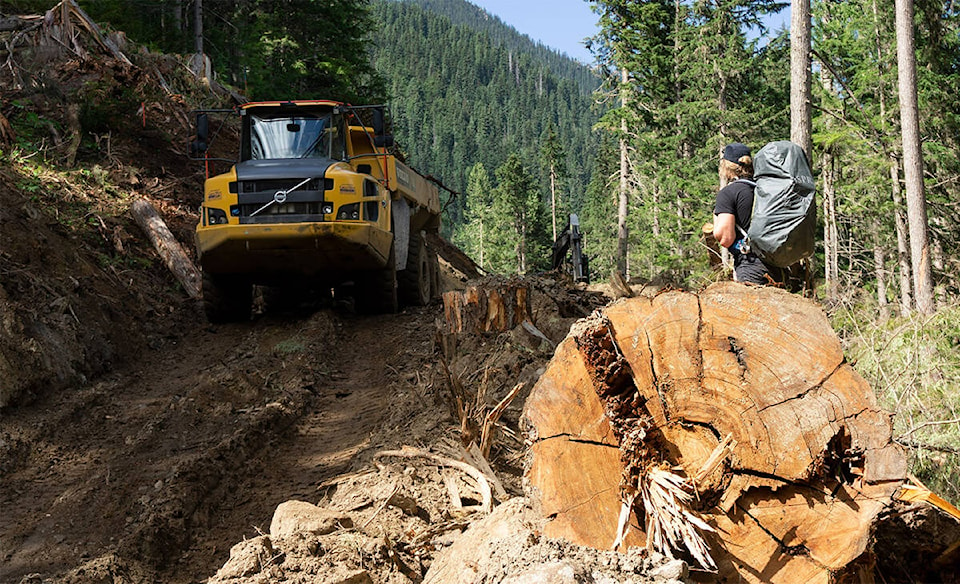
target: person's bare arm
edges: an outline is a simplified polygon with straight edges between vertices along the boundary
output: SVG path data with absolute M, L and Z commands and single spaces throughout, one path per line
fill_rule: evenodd
M 713 234 L 716 240 L 724 247 L 730 247 L 736 239 L 736 228 L 734 215 L 730 213 L 721 213 L 714 216 L 714 223 Z

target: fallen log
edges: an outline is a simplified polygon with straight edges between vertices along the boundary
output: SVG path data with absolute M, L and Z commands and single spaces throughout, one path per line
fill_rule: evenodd
M 438 234 L 431 232 L 426 232 L 426 239 L 427 247 L 454 270 L 460 273 L 465 280 L 476 279 L 480 278 L 487 273 L 459 248 L 447 241 Z
M 148 237 L 156 250 L 168 268 L 178 280 L 191 298 L 198 299 L 202 297 L 201 286 L 201 277 L 200 273 L 149 201 L 142 199 L 136 199 L 131 206 L 131 212 L 137 223 Z
M 621 300 L 574 326 L 527 399 L 524 413 L 533 441 L 527 475 L 548 520 L 543 534 L 606 550 L 619 540 L 621 507 L 632 512 L 623 546 L 646 545 L 714 572 L 724 582 L 829 582 L 844 577 L 870 581 L 872 527 L 906 477 L 906 460 L 899 446 L 892 442 L 890 416 L 879 408 L 872 390 L 844 359 L 840 343 L 818 305 L 780 290 L 720 282 L 698 294 L 679 292 Z

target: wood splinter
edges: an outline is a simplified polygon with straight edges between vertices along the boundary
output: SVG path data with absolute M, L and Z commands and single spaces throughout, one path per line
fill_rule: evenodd
M 482 501 L 479 507 L 483 512 L 488 513 L 492 510 L 492 493 L 488 481 L 479 470 L 465 463 L 405 445 L 399 450 L 381 451 L 374 456 L 375 460 L 388 457 L 411 458 L 424 458 L 440 465 L 458 469 L 474 479 L 479 489 Z

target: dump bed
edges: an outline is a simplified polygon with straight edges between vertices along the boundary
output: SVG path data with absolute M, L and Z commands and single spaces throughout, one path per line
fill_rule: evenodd
M 350 126 L 350 144 L 351 163 L 356 168 L 365 170 L 378 179 L 386 179 L 386 186 L 390 191 L 397 192 L 412 205 L 420 207 L 430 213 L 439 216 L 441 209 L 438 189 L 436 185 L 405 164 L 397 160 L 395 156 L 385 153 L 384 149 L 376 147 L 371 141 L 368 129 L 361 126 Z

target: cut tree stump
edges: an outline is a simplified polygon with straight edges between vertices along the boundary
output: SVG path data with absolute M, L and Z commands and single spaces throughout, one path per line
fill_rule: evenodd
M 201 274 L 171 232 L 150 202 L 143 199 L 136 199 L 131 206 L 131 212 L 137 223 L 148 237 L 161 258 L 180 283 L 191 298 L 198 299 L 202 296 L 201 287 Z
M 528 288 L 521 283 L 492 279 L 488 281 L 481 281 L 462 290 L 455 290 L 443 293 L 444 315 L 445 323 L 443 327 L 443 333 L 460 333 L 503 332 L 514 328 L 531 319 L 530 301 Z
M 785 583 L 831 582 L 844 577 L 872 582 L 871 528 L 906 476 L 906 459 L 891 439 L 891 417 L 879 408 L 872 390 L 844 359 L 839 341 L 820 308 L 808 300 L 776 289 L 721 282 L 700 293 L 670 292 L 651 298 L 625 299 L 574 325 L 527 400 L 524 415 L 534 439 L 528 478 L 548 520 L 544 534 L 609 550 L 618 536 L 618 516 L 624 503 L 631 509 L 631 528 L 623 545 L 642 545 L 649 537 L 651 546 L 698 564 L 689 539 L 703 537 L 721 581 Z M 669 506 L 644 503 L 671 472 L 684 487 L 688 502 Z M 669 529 L 678 529 L 681 536 L 669 544 Z M 710 527 L 696 527 L 700 519 Z

